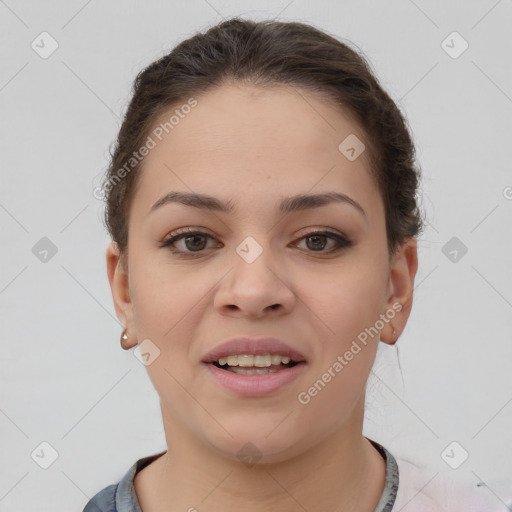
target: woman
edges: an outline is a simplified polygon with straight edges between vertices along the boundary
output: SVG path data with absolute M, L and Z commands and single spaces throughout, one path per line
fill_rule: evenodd
M 338 40 L 304 23 L 250 22 L 235 17 L 185 41 L 139 74 L 105 181 L 107 226 L 114 242 L 107 249 L 108 275 L 117 315 L 125 327 L 120 341 L 124 349 L 140 346 L 141 357 L 160 399 L 168 450 L 137 461 L 118 484 L 103 489 L 88 504 L 84 511 L 245 510 L 383 511 L 500 510 L 465 488 L 444 488 L 438 481 L 425 488 L 425 473 L 406 461 L 399 461 L 382 445 L 362 435 L 366 385 L 379 341 L 394 345 L 406 325 L 411 309 L 417 262 L 417 237 L 424 226 L 415 200 L 420 179 L 410 135 L 397 106 L 380 86 L 363 57 Z

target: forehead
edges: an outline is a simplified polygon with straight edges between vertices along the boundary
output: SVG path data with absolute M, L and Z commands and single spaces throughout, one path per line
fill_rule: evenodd
M 368 149 L 352 162 L 339 150 L 339 146 L 346 138 L 355 136 L 361 141 L 365 140 L 365 134 L 351 116 L 340 107 L 318 95 L 299 88 L 285 86 L 262 88 L 249 85 L 229 84 L 194 97 L 198 105 L 180 111 L 180 104 L 162 113 L 155 123 L 152 133 L 160 126 L 161 139 L 152 135 L 156 145 L 144 159 L 135 202 L 147 211 L 156 200 L 170 190 L 207 193 L 227 199 L 237 194 L 242 202 L 244 195 L 239 192 L 246 191 L 248 199 L 259 192 L 267 198 L 276 193 L 276 198 L 295 193 L 317 192 L 337 188 L 341 192 L 358 196 L 362 202 L 371 202 L 377 192 L 369 172 Z M 177 110 L 182 114 L 174 116 L 172 126 L 168 121 Z

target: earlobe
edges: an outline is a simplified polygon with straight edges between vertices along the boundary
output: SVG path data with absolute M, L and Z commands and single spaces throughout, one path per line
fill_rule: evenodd
M 397 250 L 393 258 L 390 269 L 390 279 L 389 277 L 390 290 L 386 305 L 386 316 L 393 319 L 388 322 L 381 332 L 381 340 L 386 343 L 392 345 L 397 341 L 400 335 L 404 330 L 412 308 L 414 281 L 418 265 L 417 252 L 417 242 L 415 238 L 410 238 L 403 243 Z M 390 313 L 393 313 L 392 318 Z

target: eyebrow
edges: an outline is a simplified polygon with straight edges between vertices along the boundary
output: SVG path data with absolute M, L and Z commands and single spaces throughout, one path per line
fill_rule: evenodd
M 279 205 L 279 213 L 283 215 L 298 211 L 320 207 L 332 203 L 344 203 L 354 206 L 366 219 L 366 213 L 359 203 L 345 194 L 336 192 L 329 192 L 317 194 L 301 194 L 284 198 Z M 172 203 L 177 203 L 202 209 L 206 209 L 229 214 L 235 212 L 235 207 L 231 200 L 225 203 L 212 196 L 196 193 L 189 193 L 173 191 L 160 198 L 151 208 L 148 215 L 165 204 Z

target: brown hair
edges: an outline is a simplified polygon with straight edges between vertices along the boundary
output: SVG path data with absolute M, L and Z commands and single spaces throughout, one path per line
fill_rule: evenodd
M 372 175 L 375 179 L 384 203 L 389 257 L 407 239 L 418 235 L 424 229 L 416 198 L 421 173 L 415 163 L 415 150 L 406 123 L 397 106 L 380 85 L 364 57 L 337 39 L 310 25 L 297 22 L 264 21 L 256 22 L 235 17 L 219 24 L 182 42 L 169 53 L 155 61 L 138 74 L 133 85 L 133 95 L 125 114 L 102 186 L 105 194 L 105 223 L 113 241 L 117 242 L 123 260 L 127 257 L 129 211 L 142 163 L 132 163 L 133 171 L 121 173 L 126 164 L 143 145 L 156 121 L 173 106 L 186 102 L 192 95 L 200 95 L 212 88 L 231 81 L 246 82 L 261 86 L 286 85 L 301 87 L 318 93 L 332 100 L 335 105 L 343 104 L 349 113 L 358 121 L 367 137 Z

